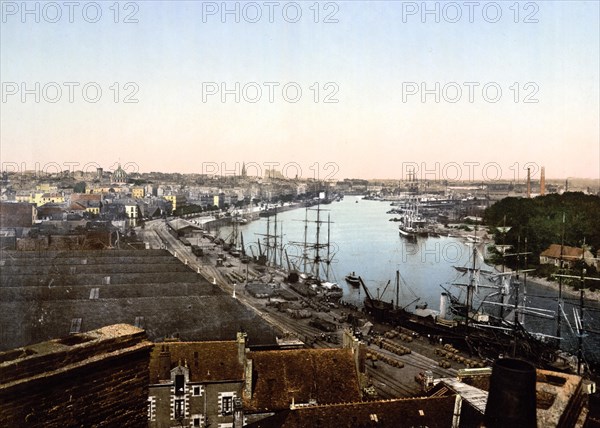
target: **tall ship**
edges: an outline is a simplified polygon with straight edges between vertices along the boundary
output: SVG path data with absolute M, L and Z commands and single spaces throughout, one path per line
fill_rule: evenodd
M 323 210 L 318 200 L 315 207 L 305 206 L 304 233 L 303 241 L 284 243 L 282 227 L 277 220 L 277 212 L 272 218 L 267 218 L 267 233 L 263 235 L 263 240 L 258 242 L 259 256 L 268 266 L 283 268 L 286 272 L 288 281 L 294 290 L 305 296 L 320 294 L 332 300 L 337 300 L 342 297 L 343 292 L 341 287 L 331 280 L 331 263 L 334 255 L 331 250 L 330 237 L 330 229 L 331 221 L 328 214 L 327 221 L 323 219 Z M 314 224 L 314 240 L 310 239 L 309 224 Z M 315 212 L 315 219 L 309 219 L 309 212 Z M 288 254 L 289 248 L 294 250 L 292 254 Z M 274 227 L 271 232 L 271 223 Z M 322 236 L 326 231 L 326 237 Z
M 452 282 L 447 287 L 441 286 L 439 310 L 428 308 L 426 303 L 420 303 L 420 298 L 405 283 L 402 287 L 402 295 L 406 295 L 409 290 L 414 298 L 401 302 L 401 275 L 396 271 L 395 296 L 386 295 L 390 281 L 379 295 L 373 296 L 361 278 L 360 282 L 366 296 L 364 300 L 364 310 L 377 321 L 403 327 L 438 340 L 451 343 L 456 347 L 483 359 L 494 360 L 503 356 L 512 356 L 526 359 L 541 367 L 551 368 L 555 370 L 573 371 L 577 370 L 577 360 L 571 355 L 561 351 L 559 337 L 530 331 L 524 327 L 524 315 L 553 319 L 558 315 L 552 310 L 528 307 L 525 300 L 526 272 L 500 272 L 486 271 L 476 266 L 480 257 L 477 247 L 474 243 L 470 266 L 456 267 L 460 278 L 466 277 L 466 282 Z M 520 274 L 524 274 L 525 282 L 520 281 Z

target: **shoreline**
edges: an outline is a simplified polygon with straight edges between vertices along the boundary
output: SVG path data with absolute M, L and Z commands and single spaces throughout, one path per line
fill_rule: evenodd
M 528 277 L 528 281 L 535 283 L 536 285 L 540 285 L 545 287 L 554 289 L 558 292 L 559 287 L 558 283 L 554 281 L 550 281 L 544 278 L 538 278 L 540 277 Z M 584 298 L 588 300 L 599 302 L 600 300 L 600 291 L 591 291 L 587 287 L 584 291 Z M 563 286 L 563 295 L 568 295 L 572 297 L 580 297 L 580 291 L 574 289 L 570 286 Z
M 527 275 L 527 281 L 546 288 L 550 288 L 558 292 L 559 288 L 559 284 L 555 281 L 551 281 L 544 278 L 538 277 L 531 275 L 532 276 Z M 587 287 L 584 291 L 584 297 L 585 299 L 597 302 L 600 301 L 600 291 L 591 291 Z M 570 286 L 563 286 L 563 295 L 567 295 L 571 297 L 580 297 L 580 290 L 575 290 Z M 495 269 L 499 271 L 499 266 L 494 266 Z

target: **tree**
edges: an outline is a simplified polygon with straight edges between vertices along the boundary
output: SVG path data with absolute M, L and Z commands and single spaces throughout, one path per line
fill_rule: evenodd
M 524 251 L 524 241 L 527 237 L 527 251 L 531 252 L 530 261 L 536 262 L 540 253 L 554 243 L 561 243 L 564 231 L 564 244 L 569 246 L 580 247 L 584 238 L 594 254 L 600 247 L 600 218 L 597 214 L 600 210 L 600 197 L 591 195 L 586 195 L 580 192 L 569 192 L 561 195 L 555 194 L 533 198 L 506 198 L 489 207 L 484 214 L 484 223 L 492 228 L 497 228 L 505 224 L 513 228 L 506 234 L 505 241 L 498 229 L 492 229 L 496 242 L 514 246 L 512 250 L 516 252 L 519 236 L 521 240 L 521 250 Z M 508 265 L 514 266 L 516 262 L 515 257 L 505 259 Z M 563 225 L 563 215 L 566 221 Z
M 86 183 L 84 182 L 79 182 L 75 184 L 73 190 L 76 193 L 85 193 L 86 189 Z

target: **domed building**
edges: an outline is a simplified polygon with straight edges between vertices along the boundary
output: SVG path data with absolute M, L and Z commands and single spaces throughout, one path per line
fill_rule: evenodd
M 111 181 L 114 183 L 126 183 L 127 181 L 127 173 L 122 168 L 120 164 L 119 164 L 117 169 L 112 173 L 112 176 Z

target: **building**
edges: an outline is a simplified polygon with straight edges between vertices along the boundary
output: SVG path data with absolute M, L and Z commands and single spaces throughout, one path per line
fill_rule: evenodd
M 127 199 L 123 201 L 117 201 L 115 202 L 120 202 L 124 205 L 125 211 L 127 218 L 132 219 L 137 219 L 139 216 L 139 212 L 138 205 L 136 201 L 131 199 Z
M 302 428 L 325 427 L 382 427 L 405 428 L 421 427 L 438 428 L 458 428 L 463 425 L 458 424 L 459 418 L 454 415 L 457 406 L 460 402 L 460 397 L 456 396 L 450 396 L 427 398 L 394 399 L 389 400 L 331 404 L 327 405 L 293 405 L 288 409 L 265 419 L 246 425 L 247 428 Z
M 177 425 L 197 427 L 211 426 L 229 428 L 264 419 L 288 410 L 292 407 L 317 403 L 325 405 L 346 402 L 359 402 L 361 398 L 354 357 L 350 349 L 305 349 L 249 351 L 245 333 L 238 333 L 236 341 L 204 342 L 172 342 L 157 343 L 151 355 L 150 368 L 149 424 L 151 428 L 171 427 Z
M 234 401 L 242 396 L 245 374 L 245 335 L 238 334 L 238 341 L 202 342 L 171 342 L 156 344 L 152 352 L 150 361 L 149 414 L 149 428 L 169 427 L 177 425 L 196 427 L 232 427 L 234 420 Z
M 97 329 L 107 325 L 125 323 L 144 327 L 151 341 L 160 341 L 176 336 L 186 341 L 210 340 L 214 341 L 231 340 L 242 327 L 247 332 L 249 341 L 254 345 L 272 345 L 276 343 L 273 328 L 257 314 L 217 286 L 212 284 L 165 250 L 106 249 L 85 251 L 101 239 L 100 248 L 105 248 L 106 240 L 110 238 L 113 246 L 117 238 L 115 233 L 109 234 L 109 230 L 87 230 L 83 234 L 58 236 L 56 232 L 49 234 L 40 232 L 41 249 L 49 248 L 54 251 L 5 251 L 0 272 L 0 351 L 61 337 L 70 332 L 72 324 L 79 320 L 80 331 Z M 68 250 L 65 240 L 71 237 L 79 241 Z M 48 227 L 61 226 L 68 222 L 44 222 Z
M 563 262 L 563 266 L 572 268 L 578 260 L 584 259 L 586 264 L 589 266 L 595 265 L 595 261 L 592 253 L 588 250 L 584 250 L 578 247 L 563 246 L 561 251 L 561 244 L 552 244 L 540 254 L 540 264 L 551 264 L 558 267 L 562 258 Z
M 118 324 L 80 334 L 69 335 L 63 338 L 27 346 L 0 353 L 0 424 L 7 427 L 41 427 L 60 428 L 70 426 L 121 427 L 143 427 L 147 420 L 148 370 L 149 354 L 152 344 L 146 340 L 144 330 L 128 325 Z
M 244 413 L 248 421 L 255 421 L 289 409 L 293 406 L 313 404 L 326 405 L 338 403 L 361 401 L 362 398 L 359 385 L 357 367 L 353 352 L 349 349 L 295 349 L 293 350 L 282 350 L 249 352 L 247 356 L 252 367 L 252 383 L 244 396 Z
M 35 205 L 30 203 L 0 203 L 0 228 L 30 227 L 37 221 L 37 209 Z
M 570 428 L 583 427 L 589 412 L 589 385 L 579 376 L 533 368 L 535 385 L 534 390 L 536 406 L 534 410 L 536 414 L 537 426 L 541 428 Z M 479 427 L 484 420 L 491 388 L 491 369 L 467 369 L 459 370 L 458 378 L 446 378 L 435 380 L 435 386 L 426 394 L 431 397 L 459 396 L 461 400 L 461 426 Z M 508 391 L 504 390 L 507 397 L 514 396 L 518 391 Z M 517 388 L 525 387 L 515 378 Z
M 193 235 L 194 232 L 202 230 L 202 227 L 188 221 L 180 218 L 176 218 L 167 222 L 170 231 L 177 237 L 184 237 L 188 236 Z
M 132 198 L 137 199 L 141 199 L 145 197 L 145 188 L 143 187 L 136 187 L 132 188 Z
M 117 169 L 112 173 L 111 178 L 111 182 L 119 184 L 122 184 L 127 182 L 127 173 L 122 168 L 120 164 L 119 164 Z
M 73 193 L 71 196 L 71 204 L 76 203 L 84 207 L 86 212 L 95 215 L 99 215 L 101 211 L 103 206 L 102 195 L 98 193 Z M 74 209 L 77 209 L 77 206 L 73 206 Z
M 49 203 L 56 203 L 60 204 L 65 202 L 64 195 L 60 193 L 50 193 L 46 192 L 42 193 L 37 192 L 33 194 L 33 198 L 29 201 L 39 206 Z
M 163 196 L 167 201 L 171 202 L 172 206 L 172 210 L 174 211 L 182 206 L 186 204 L 186 200 L 185 196 L 181 195 L 167 195 Z

